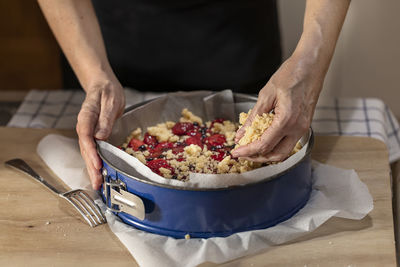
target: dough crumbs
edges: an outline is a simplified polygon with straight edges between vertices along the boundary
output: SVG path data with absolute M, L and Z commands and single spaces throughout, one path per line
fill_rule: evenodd
M 136 128 L 138 129 L 133 130 L 130 134 L 126 139 L 125 143 L 122 144 L 121 147 L 126 149 L 128 146 L 129 142 L 132 138 L 136 139 L 140 139 L 142 132 L 141 128 Z
M 158 142 L 165 142 L 169 140 L 169 139 L 173 137 L 173 134 L 170 128 L 169 129 L 167 123 L 160 123 L 155 126 L 149 127 L 147 128 L 147 132 L 151 135 L 156 137 Z
M 264 113 L 261 115 L 257 114 L 253 120 L 251 125 L 245 129 L 245 133 L 238 143 L 235 148 L 245 145 L 249 144 L 260 139 L 264 132 L 269 128 L 273 121 L 274 117 L 274 113 Z M 239 116 L 239 121 L 240 125 L 239 128 L 243 126 L 251 112 L 251 108 L 247 113 L 242 112 Z M 290 156 L 298 152 L 302 147 L 300 141 L 298 141 L 295 147 L 292 151 L 289 156 Z
M 193 156 L 200 156 L 201 152 L 202 152 L 202 148 L 201 147 L 197 145 L 192 144 L 188 146 L 187 145 L 184 149 L 185 154 L 186 153 L 188 157 Z
M 195 115 L 186 108 L 185 107 L 182 111 L 182 119 L 181 117 L 180 122 L 195 122 L 201 124 L 203 123 L 202 119 L 199 117 Z
M 187 109 L 182 109 L 182 116 L 178 122 L 167 121 L 148 128 L 145 135 L 139 127 L 130 133 L 125 142 L 119 147 L 126 152 L 135 157 L 154 172 L 163 177 L 169 179 L 175 179 L 186 181 L 191 173 L 219 174 L 234 173 L 241 173 L 265 166 L 272 163 L 261 163 L 249 161 L 241 158 L 232 158 L 230 153 L 235 145 L 234 140 L 236 132 L 240 125 L 231 121 L 218 118 L 213 121 L 208 121 L 204 123 L 201 118 L 195 115 Z M 273 114 L 264 114 L 256 116 L 251 126 L 247 128 L 245 134 L 237 146 L 247 144 L 258 139 L 271 124 L 273 120 Z M 249 113 L 241 113 L 239 120 L 241 125 L 244 125 Z M 293 154 L 302 148 L 298 142 L 292 153 Z
M 236 124 L 230 121 L 226 120 L 225 120 L 221 123 L 219 123 L 217 122 L 213 124 L 213 130 L 218 133 L 223 134 L 225 135 L 228 147 L 229 146 L 234 145 L 234 141 L 236 133 L 236 129 L 238 128 Z
M 263 113 L 261 116 L 257 114 L 252 122 L 250 126 L 245 129 L 245 133 L 241 139 L 239 140 L 238 145 L 237 147 L 249 144 L 261 138 L 262 135 L 272 123 L 274 116 L 274 114 L 270 113 Z M 242 112 L 240 115 L 240 121 L 241 125 L 243 125 L 247 118 L 249 113 L 244 115 Z
M 168 178 L 172 178 L 172 174 L 171 170 L 167 169 L 163 167 L 160 167 L 159 169 L 163 177 Z
M 185 237 L 186 240 L 188 240 L 192 237 L 188 234 L 186 234 Z

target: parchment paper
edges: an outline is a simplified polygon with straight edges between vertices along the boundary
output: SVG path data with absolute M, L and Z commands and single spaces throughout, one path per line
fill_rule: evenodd
M 110 138 L 108 142 L 98 141 L 99 148 L 101 153 L 112 165 L 125 172 L 145 180 L 150 180 L 159 183 L 188 188 L 219 188 L 250 183 L 259 181 L 283 171 L 291 167 L 303 158 L 307 151 L 310 132 L 305 135 L 301 140 L 303 147 L 301 150 L 283 162 L 267 166 L 243 173 L 239 174 L 209 174 L 191 173 L 188 181 L 184 182 L 174 179 L 167 179 L 156 174 L 134 157 L 115 147 L 122 144 L 131 131 L 139 127 L 145 132 L 148 127 L 167 121 L 179 121 L 182 109 L 187 108 L 195 114 L 203 119 L 203 122 L 217 118 L 222 118 L 237 122 L 240 112 L 246 112 L 254 106 L 255 101 L 236 101 L 231 90 L 225 90 L 221 92 L 215 93 L 207 91 L 185 92 L 170 93 L 151 102 L 125 113 L 121 119 L 117 121 Z
M 313 181 L 311 197 L 306 206 L 290 219 L 270 228 L 254 231 L 238 233 L 225 238 L 219 238 L 180 240 L 169 237 L 147 233 L 125 224 L 117 217 L 109 212 L 105 212 L 109 226 L 112 231 L 126 247 L 141 267 L 148 267 L 158 266 L 171 267 L 193 267 L 205 262 L 223 263 L 244 256 L 254 254 L 269 247 L 287 242 L 313 231 L 333 216 L 350 219 L 360 220 L 373 209 L 373 201 L 366 185 L 361 182 L 354 170 L 345 170 L 314 162 L 312 176 Z M 47 164 L 71 189 L 90 188 L 89 178 L 86 174 L 84 161 L 80 156 L 77 140 L 56 135 L 48 135 L 41 140 L 36 151 Z M 97 199 L 97 203 L 105 211 L 105 206 L 101 200 Z M 68 149 L 69 153 L 65 153 L 64 147 Z

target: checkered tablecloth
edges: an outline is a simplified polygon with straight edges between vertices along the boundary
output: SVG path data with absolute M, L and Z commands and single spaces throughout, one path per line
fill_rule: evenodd
M 331 99 L 318 102 L 312 124 L 314 132 L 318 135 L 341 135 L 362 136 L 375 138 L 381 140 L 387 145 L 389 152 L 389 159 L 392 163 L 400 158 L 400 138 L 399 125 L 397 120 L 385 103 L 378 99 L 372 98 L 333 98 Z M 85 96 L 84 91 L 43 91 L 33 90 L 28 93 L 20 107 L 10 121 L 7 126 L 11 127 L 56 128 L 71 129 L 75 127 L 79 110 Z M 162 94 L 150 93 L 142 93 L 132 89 L 125 89 L 127 106 L 160 96 Z

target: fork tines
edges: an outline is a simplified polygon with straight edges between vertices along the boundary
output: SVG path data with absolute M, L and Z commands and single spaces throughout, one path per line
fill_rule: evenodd
M 80 189 L 73 190 L 62 194 L 65 199 L 74 206 L 91 227 L 94 227 L 106 223 L 106 219 L 102 213 L 100 209 L 95 203 L 93 199 L 84 191 Z

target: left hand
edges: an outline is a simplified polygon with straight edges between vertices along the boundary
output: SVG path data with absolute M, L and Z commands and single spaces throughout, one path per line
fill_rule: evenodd
M 238 142 L 245 133 L 245 128 L 250 126 L 256 114 L 267 113 L 274 109 L 275 116 L 272 123 L 268 129 L 264 132 L 260 139 L 249 144 L 238 148 L 232 151 L 233 157 L 240 157 L 251 161 L 260 162 L 276 162 L 286 159 L 295 146 L 297 142 L 305 133 L 310 127 L 315 107 L 323 84 L 324 74 L 311 64 L 307 64 L 305 60 L 300 59 L 293 55 L 279 68 L 260 92 L 257 102 L 243 126 L 236 134 L 235 142 Z

